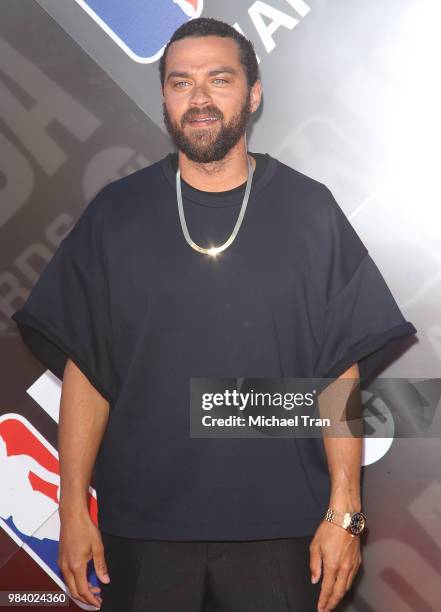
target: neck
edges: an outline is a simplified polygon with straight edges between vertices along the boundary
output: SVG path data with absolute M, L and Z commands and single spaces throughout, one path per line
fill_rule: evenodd
M 244 141 L 242 139 L 239 146 L 233 147 L 223 159 L 218 161 L 207 163 L 200 163 L 192 161 L 181 151 L 178 152 L 178 162 L 182 179 L 193 187 L 203 191 L 224 191 L 232 189 L 242 184 L 247 180 L 248 172 L 248 158 Z M 253 170 L 256 165 L 256 161 L 251 155 Z

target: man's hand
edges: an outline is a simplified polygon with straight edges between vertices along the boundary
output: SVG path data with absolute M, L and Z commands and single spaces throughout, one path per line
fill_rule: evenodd
M 110 579 L 107 573 L 107 568 L 104 556 L 104 549 L 100 532 L 88 515 L 83 514 L 76 516 L 71 516 L 67 519 L 62 519 L 61 524 L 59 551 L 57 562 L 62 572 L 67 585 L 72 596 L 81 601 L 100 607 L 103 599 L 99 596 L 100 587 L 92 587 L 87 580 L 87 562 L 93 558 L 95 571 L 101 582 L 108 583 Z
M 350 587 L 362 561 L 359 536 L 354 537 L 338 525 L 323 521 L 319 526 L 310 544 L 310 564 L 311 576 L 314 582 L 319 582 L 323 561 L 323 576 L 317 612 L 327 612 L 335 607 Z

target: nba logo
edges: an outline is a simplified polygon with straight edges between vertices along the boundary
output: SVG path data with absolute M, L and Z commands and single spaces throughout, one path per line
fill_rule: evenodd
M 60 481 L 58 453 L 31 423 L 22 415 L 14 413 L 7 413 L 0 416 L 0 526 L 20 548 L 24 550 L 54 581 L 65 592 L 72 597 L 57 562 L 60 530 L 60 519 L 58 508 L 60 489 Z M 88 509 L 91 519 L 98 527 L 98 509 L 96 493 L 93 488 L 89 487 Z M 92 559 L 87 566 L 87 578 L 92 586 L 99 586 Z M 92 610 L 97 608 L 74 598 L 78 606 L 87 610 Z M 0 551 L 0 566 L 5 562 Z
M 204 0 L 76 0 L 76 1 L 131 59 L 140 63 L 152 63 L 160 58 L 166 44 L 176 29 L 184 23 L 201 15 Z

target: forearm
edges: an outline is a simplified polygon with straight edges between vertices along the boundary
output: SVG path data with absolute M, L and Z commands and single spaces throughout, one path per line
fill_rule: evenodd
M 109 415 L 109 404 L 94 387 L 74 363 L 68 358 L 64 372 L 62 389 L 58 435 L 58 440 L 61 484 L 60 511 L 60 517 L 79 514 L 88 512 L 88 489 L 90 484 L 93 468 Z
M 329 507 L 337 510 L 348 511 L 361 511 L 360 479 L 363 441 L 363 437 L 354 435 L 359 430 L 355 420 L 343 421 L 343 425 L 339 427 L 336 422 L 336 431 L 332 434 L 323 438 L 330 476 L 331 488 Z M 358 382 L 359 374 L 358 364 L 353 364 L 339 379 L 353 379 L 339 385 L 339 381 L 335 381 L 335 393 L 330 389 L 328 409 L 333 413 L 335 419 L 338 414 L 343 413 L 351 400 L 350 418 L 354 419 L 354 406 L 361 409 L 361 402 L 360 391 Z
M 324 444 L 330 473 L 331 485 L 331 490 L 329 506 L 335 510 L 348 511 L 361 511 L 360 478 L 361 458 L 363 439 L 359 437 L 350 438 L 336 437 L 329 437 L 324 440 Z

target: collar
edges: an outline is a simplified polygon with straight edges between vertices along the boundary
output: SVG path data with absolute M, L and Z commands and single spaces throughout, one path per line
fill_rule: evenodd
M 236 188 L 222 192 L 209 192 L 200 190 L 191 186 L 183 180 L 181 180 L 182 195 L 184 199 L 193 201 L 199 204 L 211 207 L 224 207 L 238 205 L 242 205 L 246 182 Z M 257 164 L 251 188 L 250 199 L 264 188 L 270 181 L 276 169 L 277 160 L 267 153 L 254 153 L 249 151 L 250 154 L 255 157 L 258 164 L 263 166 L 263 170 L 259 174 Z M 163 158 L 161 165 L 166 179 L 172 188 L 176 198 L 176 172 L 178 156 L 178 152 L 172 152 Z

